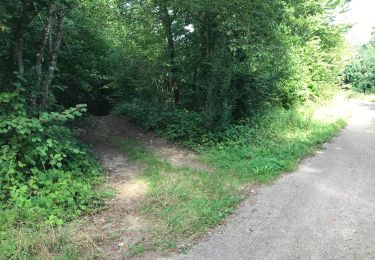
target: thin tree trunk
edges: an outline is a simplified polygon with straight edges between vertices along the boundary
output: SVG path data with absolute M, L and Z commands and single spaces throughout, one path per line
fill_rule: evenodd
M 4 83 L 10 83 L 14 80 L 13 73 L 16 72 L 20 73 L 21 75 L 24 73 L 23 52 L 24 36 L 27 28 L 35 16 L 35 13 L 33 9 L 33 2 L 30 0 L 23 0 L 22 5 L 21 16 L 16 20 L 14 25 L 13 36 L 10 55 L 8 62 L 7 70 L 4 76 Z
M 180 91 L 178 83 L 178 79 L 177 75 L 178 71 L 176 61 L 176 57 L 174 40 L 173 36 L 172 27 L 173 19 L 171 14 L 169 14 L 168 9 L 164 4 L 160 4 L 161 17 L 165 30 L 167 38 L 167 48 L 168 54 L 170 61 L 170 74 L 171 72 L 170 81 L 170 85 L 173 92 L 174 98 L 174 102 L 175 106 L 179 106 L 180 104 Z
M 48 107 L 47 106 L 49 93 L 49 89 L 52 81 L 54 77 L 54 74 L 57 62 L 57 59 L 63 37 L 64 23 L 63 18 L 64 20 L 64 14 L 63 10 L 59 10 L 56 12 L 57 20 L 57 28 L 56 37 L 52 51 L 50 63 L 47 74 L 44 81 L 43 86 L 43 97 L 41 105 L 44 108 Z
M 24 35 L 26 31 L 27 26 L 29 25 L 31 21 L 29 13 L 30 12 L 30 8 L 32 5 L 31 1 L 27 0 L 22 1 L 22 13 L 20 19 L 17 23 L 14 35 L 12 49 L 13 47 L 12 54 L 12 61 L 14 66 L 13 68 L 17 68 L 19 73 L 22 75 L 24 72 L 23 55 L 23 51 Z M 13 70 L 16 71 L 15 69 Z
M 42 82 L 42 63 L 44 59 L 45 51 L 49 37 L 51 33 L 52 23 L 52 18 L 54 13 L 56 9 L 54 5 L 54 4 L 51 3 L 49 7 L 49 15 L 47 18 L 45 23 L 43 37 L 39 47 L 39 49 L 36 55 L 36 65 L 37 79 L 38 77 L 37 84 L 37 88 L 38 90 Z

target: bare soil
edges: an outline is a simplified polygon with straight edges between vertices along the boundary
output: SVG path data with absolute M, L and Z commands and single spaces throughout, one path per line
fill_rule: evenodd
M 107 175 L 107 181 L 102 188 L 115 190 L 115 197 L 106 202 L 106 209 L 97 214 L 86 217 L 79 229 L 85 233 L 88 238 L 94 243 L 104 259 L 126 259 L 129 254 L 129 245 L 133 245 L 146 239 L 150 226 L 147 220 L 140 212 L 140 204 L 148 189 L 147 184 L 141 181 L 139 177 L 144 169 L 144 166 L 129 159 L 124 150 L 117 144 L 112 141 L 121 138 L 136 140 L 142 145 L 157 155 L 162 159 L 167 161 L 174 166 L 187 167 L 194 169 L 208 169 L 205 165 L 198 161 L 196 156 L 193 152 L 172 144 L 162 139 L 158 138 L 153 133 L 146 133 L 123 118 L 108 116 L 103 117 L 91 117 L 87 120 L 82 125 L 84 131 L 81 135 L 82 140 L 87 143 L 102 166 Z M 155 259 L 160 258 L 155 254 L 150 254 L 143 257 L 145 259 Z

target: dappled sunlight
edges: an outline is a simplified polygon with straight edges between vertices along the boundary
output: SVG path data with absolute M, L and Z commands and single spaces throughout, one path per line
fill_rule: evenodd
M 145 195 L 148 189 L 148 184 L 141 180 L 134 180 L 129 182 L 118 184 L 114 187 L 117 192 L 118 192 L 117 197 L 119 199 L 138 199 Z
M 296 140 L 296 139 L 300 140 L 308 138 L 311 133 L 310 131 L 296 131 L 293 129 L 288 129 L 286 133 L 283 133 L 280 139 L 282 138 L 283 140 L 288 141 Z

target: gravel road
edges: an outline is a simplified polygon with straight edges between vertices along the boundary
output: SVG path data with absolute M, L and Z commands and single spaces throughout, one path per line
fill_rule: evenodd
M 175 259 L 234 259 L 375 259 L 375 104 L 361 101 L 354 104 L 353 116 L 345 130 L 331 143 L 325 145 L 323 149 L 302 163 L 298 170 L 279 179 L 275 184 L 261 188 L 256 195 L 244 202 L 226 224 L 214 231 L 203 241 L 194 246 L 188 254 L 175 257 Z

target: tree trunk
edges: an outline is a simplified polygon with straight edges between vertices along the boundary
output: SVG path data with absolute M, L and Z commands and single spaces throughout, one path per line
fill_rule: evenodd
M 39 47 L 39 49 L 36 55 L 36 66 L 37 78 L 38 78 L 36 86 L 38 90 L 39 89 L 42 82 L 42 63 L 44 59 L 45 51 L 49 37 L 51 33 L 52 23 L 52 18 L 55 11 L 56 10 L 55 5 L 51 3 L 49 7 L 49 15 L 47 18 L 45 23 L 43 37 Z
M 180 90 L 179 88 L 177 75 L 178 71 L 176 62 L 176 58 L 175 47 L 172 29 L 173 18 L 171 14 L 170 14 L 166 5 L 164 4 L 160 4 L 159 6 L 161 14 L 161 19 L 166 33 L 167 41 L 167 50 L 170 61 L 170 74 L 171 72 L 170 81 L 170 86 L 173 92 L 174 98 L 174 102 L 175 106 L 179 106 L 180 104 Z
M 35 16 L 36 15 L 33 8 L 33 2 L 30 0 L 23 0 L 22 5 L 21 16 L 14 22 L 13 36 L 10 55 L 8 62 L 7 70 L 4 76 L 4 83 L 9 84 L 14 81 L 13 73 L 16 72 L 20 73 L 21 75 L 24 73 L 23 52 L 24 36 L 27 28 Z
M 48 104 L 49 89 L 54 76 L 54 74 L 57 62 L 57 59 L 61 44 L 63 36 L 64 24 L 64 14 L 63 10 L 57 10 L 56 13 L 57 25 L 56 38 L 53 46 L 50 63 L 45 79 L 43 83 L 43 96 L 42 100 L 41 105 L 42 108 L 46 108 Z

